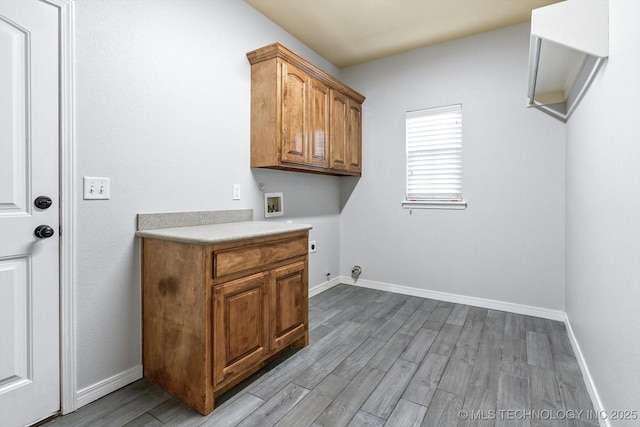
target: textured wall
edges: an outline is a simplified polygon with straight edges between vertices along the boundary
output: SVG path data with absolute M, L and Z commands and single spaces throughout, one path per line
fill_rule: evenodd
M 564 309 L 564 125 L 538 111 L 525 108 L 529 38 L 529 24 L 523 24 L 386 58 L 342 70 L 342 80 L 368 96 L 363 111 L 364 124 L 363 177 L 359 180 L 343 181 L 341 227 L 341 272 L 346 275 L 355 263 L 363 267 L 362 279 L 558 310 Z M 405 111 L 462 103 L 463 113 L 463 193 L 468 205 L 468 210 L 413 210 L 412 215 L 400 205 L 405 189 Z
M 606 410 L 640 410 L 640 148 L 640 79 L 640 56 L 637 49 L 640 44 L 640 2 L 615 0 L 610 2 L 610 47 L 609 58 L 567 124 L 566 295 L 566 311 Z M 637 425 L 638 420 L 626 422 L 612 421 L 612 425 Z
M 78 386 L 82 389 L 139 365 L 141 360 L 139 241 L 134 237 L 137 212 L 154 212 L 254 208 L 256 219 L 262 219 L 263 201 L 257 183 L 263 182 L 267 191 L 284 191 L 286 215 L 275 220 L 291 220 L 315 225 L 310 236 L 318 241 L 318 252 L 310 257 L 310 287 L 326 281 L 325 272 L 337 274 L 339 267 L 339 178 L 281 172 L 252 172 L 249 166 L 250 100 L 250 66 L 244 53 L 279 40 L 333 75 L 339 73 L 334 67 L 245 3 L 237 0 L 162 0 L 80 0 L 76 3 L 77 151 L 78 194 L 77 211 L 76 284 Z M 111 201 L 81 201 L 81 180 L 82 175 L 111 177 Z M 241 184 L 242 200 L 232 202 L 232 184 Z

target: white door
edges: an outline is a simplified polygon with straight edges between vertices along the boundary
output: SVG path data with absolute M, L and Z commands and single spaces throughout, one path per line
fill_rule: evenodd
M 59 9 L 41 0 L 0 0 L 0 423 L 3 427 L 26 426 L 56 413 L 60 409 L 59 372 L 59 153 Z M 48 208 L 35 206 L 38 196 L 50 197 L 52 204 Z M 35 236 L 35 230 L 42 225 L 50 228 L 40 227 L 40 237 Z

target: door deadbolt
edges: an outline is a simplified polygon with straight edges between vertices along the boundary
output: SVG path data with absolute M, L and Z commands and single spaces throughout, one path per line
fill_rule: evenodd
M 52 205 L 52 201 L 50 197 L 46 196 L 38 196 L 34 201 L 34 205 L 39 209 L 47 209 Z

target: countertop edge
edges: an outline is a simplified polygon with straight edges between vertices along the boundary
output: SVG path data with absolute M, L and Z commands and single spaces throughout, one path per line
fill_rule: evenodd
M 281 234 L 310 230 L 314 226 L 306 224 L 294 224 L 272 223 L 276 227 L 263 230 L 253 230 L 245 232 L 237 232 L 232 234 L 227 231 L 212 235 L 216 231 L 211 229 L 216 227 L 221 228 L 230 226 L 232 224 L 255 224 L 256 220 L 243 222 L 207 225 L 168 228 L 164 229 L 141 230 L 137 231 L 135 235 L 142 238 L 149 238 L 183 243 L 200 244 L 204 245 L 230 242 L 262 237 L 275 236 Z M 205 234 L 207 237 L 196 237 L 192 235 L 184 235 L 185 232 L 191 232 L 197 229 L 205 231 L 205 228 L 209 228 Z M 265 222 L 265 227 L 269 227 L 268 223 Z

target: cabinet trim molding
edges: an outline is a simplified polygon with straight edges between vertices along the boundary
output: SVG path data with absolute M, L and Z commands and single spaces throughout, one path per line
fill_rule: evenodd
M 365 96 L 359 93 L 307 61 L 280 43 L 277 42 L 256 50 L 247 53 L 247 57 L 251 65 L 275 58 L 280 58 L 289 63 L 301 69 L 312 76 L 331 87 L 350 97 L 361 104 L 365 101 Z

